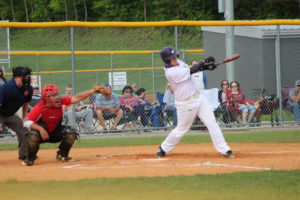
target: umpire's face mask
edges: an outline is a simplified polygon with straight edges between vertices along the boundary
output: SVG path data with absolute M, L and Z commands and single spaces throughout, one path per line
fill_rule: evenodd
M 22 76 L 22 82 L 24 87 L 27 88 L 30 86 L 31 82 L 31 76 L 29 75 L 25 75 L 27 76 Z
M 22 82 L 24 87 L 27 88 L 30 86 L 31 82 L 31 70 L 28 68 L 26 66 L 23 72 L 22 78 Z

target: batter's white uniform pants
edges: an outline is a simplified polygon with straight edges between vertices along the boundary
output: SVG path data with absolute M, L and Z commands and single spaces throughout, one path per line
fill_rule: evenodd
M 207 128 L 211 137 L 214 146 L 216 150 L 222 154 L 226 153 L 230 149 L 225 140 L 222 133 L 221 129 L 217 123 L 211 106 L 207 99 L 201 94 L 197 93 L 191 97 L 182 101 L 175 101 L 175 105 L 177 110 L 177 114 L 178 122 L 177 126 L 166 138 L 161 145 L 161 147 L 164 151 L 168 153 L 172 151 L 176 146 L 184 135 L 190 128 L 193 123 L 196 116 L 197 115 Z

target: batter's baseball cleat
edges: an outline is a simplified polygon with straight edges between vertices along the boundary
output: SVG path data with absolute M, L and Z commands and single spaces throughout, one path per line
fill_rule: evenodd
M 158 158 L 161 158 L 165 156 L 165 150 L 164 152 L 160 146 L 156 154 L 157 159 Z
M 24 166 L 32 166 L 34 163 L 34 161 L 32 160 L 24 159 L 21 164 Z
M 73 159 L 71 158 L 73 157 L 66 156 L 62 156 L 61 153 L 60 155 L 58 151 L 57 154 L 56 159 L 59 161 L 63 162 L 67 162 Z
M 225 153 L 221 155 L 224 157 L 235 157 L 235 154 L 230 150 L 229 150 Z

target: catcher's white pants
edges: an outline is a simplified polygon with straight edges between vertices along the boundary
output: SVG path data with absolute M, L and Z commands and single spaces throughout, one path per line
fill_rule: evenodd
M 176 146 L 184 135 L 190 128 L 196 116 L 197 115 L 207 128 L 212 139 L 213 144 L 216 150 L 222 154 L 226 153 L 230 149 L 225 140 L 218 124 L 217 123 L 211 106 L 207 99 L 201 94 L 198 93 L 193 96 L 185 100 L 181 101 L 175 101 L 175 105 L 177 110 L 178 123 L 176 127 L 167 137 L 163 142 L 161 146 L 164 151 L 168 153 L 172 151 Z

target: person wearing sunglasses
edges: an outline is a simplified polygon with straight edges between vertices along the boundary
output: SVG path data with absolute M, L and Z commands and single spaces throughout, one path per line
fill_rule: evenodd
M 294 116 L 295 116 L 295 120 L 298 122 L 300 122 L 300 80 L 297 80 L 295 83 L 295 88 L 292 89 L 289 94 L 289 102 L 293 110 Z
M 130 86 L 128 85 L 124 87 L 122 91 L 123 97 L 122 95 L 119 99 L 121 108 L 122 107 L 124 114 L 124 115 L 128 115 L 131 113 L 138 117 L 138 120 L 140 120 L 143 126 L 146 127 L 148 126 L 148 122 L 144 107 L 146 103 L 146 102 L 136 96 L 133 95 L 133 88 Z M 150 130 L 145 129 L 145 132 L 147 132 Z
M 253 117 L 255 112 L 256 112 L 256 108 L 248 102 L 248 101 L 245 96 L 242 92 L 239 84 L 237 81 L 234 81 L 230 83 L 231 92 L 228 93 L 227 98 L 229 101 L 230 107 L 236 109 L 240 110 L 242 113 L 242 118 L 243 124 L 250 123 Z M 238 115 L 238 117 L 238 123 L 240 120 Z
M 234 118 L 234 114 L 227 108 L 227 103 L 228 103 L 226 99 L 226 92 L 229 88 L 229 84 L 228 80 L 222 80 L 221 84 L 221 88 L 218 92 L 218 98 L 220 105 L 217 110 L 217 111 L 221 111 L 219 112 L 223 113 L 223 122 L 227 124 L 233 122 L 235 117 Z

